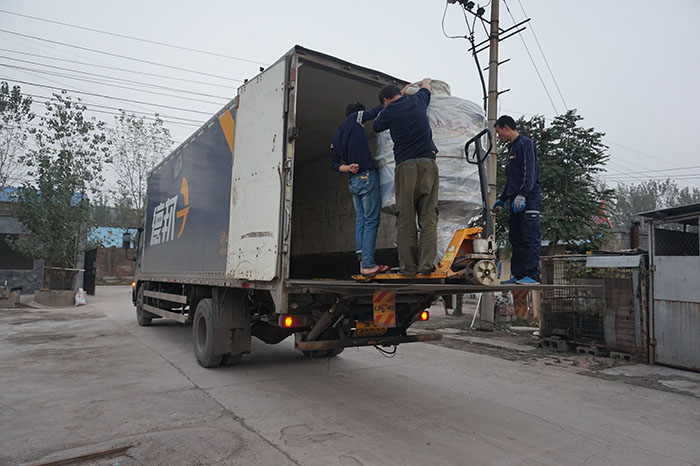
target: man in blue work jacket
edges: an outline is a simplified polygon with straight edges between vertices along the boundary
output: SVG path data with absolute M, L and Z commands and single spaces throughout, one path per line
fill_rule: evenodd
M 437 212 L 439 179 L 436 158 L 437 149 L 432 138 L 432 133 L 426 111 L 431 98 L 431 80 L 427 78 L 421 82 L 421 87 L 415 95 L 405 95 L 408 85 L 402 90 L 392 85 L 386 86 L 380 91 L 379 100 L 384 109 L 374 121 L 373 128 L 376 133 L 389 129 L 394 144 L 395 170 L 395 194 L 398 217 L 397 222 L 397 246 L 400 263 L 400 274 L 413 277 L 416 273 L 429 274 L 435 270 L 435 263 L 437 255 Z M 418 238 L 416 218 L 420 227 L 420 238 Z
M 353 197 L 353 201 L 356 212 L 356 226 L 355 230 L 356 252 L 361 262 L 361 274 L 369 277 L 388 270 L 388 266 L 376 264 L 374 256 L 376 245 L 376 238 L 380 220 L 380 191 L 378 175 L 376 171 L 363 124 L 367 121 L 375 118 L 382 109 L 379 105 L 369 110 L 365 110 L 365 106 L 359 102 L 348 105 L 346 109 L 346 118 L 335 133 L 330 148 L 330 164 L 332 170 L 342 173 L 350 173 L 349 189 Z
M 508 163 L 506 169 L 507 178 L 503 192 L 492 208 L 497 213 L 504 209 L 507 201 L 511 201 L 511 211 L 509 219 L 509 240 L 513 249 L 511 261 L 511 279 L 500 282 L 504 284 L 536 284 L 540 282 L 540 248 L 541 244 L 540 227 L 541 188 L 540 179 L 540 168 L 535 144 L 531 139 L 518 133 L 516 123 L 512 117 L 505 115 L 498 118 L 495 124 L 495 130 L 500 140 L 508 144 Z

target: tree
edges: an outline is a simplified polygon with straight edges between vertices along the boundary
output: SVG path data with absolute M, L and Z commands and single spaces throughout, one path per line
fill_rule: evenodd
M 543 239 L 553 244 L 562 243 L 576 249 L 598 247 L 602 242 L 602 236 L 608 227 L 592 220 L 600 214 L 602 203 L 609 204 L 614 192 L 598 184 L 597 177 L 609 157 L 606 152 L 607 146 L 602 143 L 603 133 L 597 132 L 592 128 L 584 128 L 579 124 L 583 118 L 572 109 L 556 117 L 547 128 L 544 116 L 535 116 L 528 120 L 520 118 L 517 123 L 519 133 L 531 138 L 536 143 L 540 167 L 540 179 L 542 186 L 541 230 Z M 507 161 L 507 152 L 502 144 L 498 156 L 499 167 L 497 185 L 498 193 L 502 192 L 505 181 L 505 168 Z M 503 243 L 507 237 L 507 214 L 501 214 L 497 220 L 497 236 Z
M 637 185 L 620 183 L 616 191 L 616 203 L 613 213 L 613 220 L 617 226 L 630 226 L 637 218 L 636 213 L 700 202 L 700 188 L 679 188 L 677 184 L 669 178 L 664 181 L 654 180 L 643 181 Z
M 84 114 L 86 107 L 80 104 L 80 99 L 74 100 L 64 91 L 46 103 L 46 113 L 41 118 L 39 127 L 33 131 L 36 147 L 19 159 L 24 163 L 31 179 L 23 183 L 18 192 L 18 206 L 16 217 L 30 233 L 12 242 L 14 247 L 30 257 L 43 258 L 48 272 L 44 274 L 44 287 L 49 288 L 50 277 L 61 276 L 50 267 L 63 268 L 75 267 L 79 244 L 85 237 L 90 217 L 89 197 L 97 194 L 104 181 L 102 173 L 104 163 L 108 161 L 108 145 L 104 130 L 104 123 L 85 118 Z
M 19 159 L 26 149 L 26 145 L 29 134 L 29 124 L 35 116 L 31 109 L 32 99 L 28 97 L 23 97 L 19 86 L 13 86 L 11 90 L 8 83 L 4 81 L 0 83 L 0 187 L 9 186 L 18 181 L 18 176 L 21 171 L 22 165 Z
M 154 122 L 148 124 L 140 117 L 129 115 L 122 111 L 120 116 L 115 117 L 116 128 L 111 131 L 112 148 L 114 164 L 119 190 L 116 197 L 118 201 L 117 205 L 129 209 L 145 210 L 147 179 L 149 172 L 169 153 L 173 143 L 169 130 L 163 126 L 163 122 L 156 113 Z

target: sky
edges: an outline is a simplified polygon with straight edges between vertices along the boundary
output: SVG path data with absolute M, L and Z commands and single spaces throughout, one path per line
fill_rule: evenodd
M 296 44 L 412 82 L 427 76 L 449 82 L 454 95 L 480 103 L 482 98 L 480 81 L 466 39 L 448 39 L 442 31 L 442 17 L 447 35 L 464 36 L 468 30 L 460 7 L 436 0 L 269 1 L 250 2 L 209 0 L 205 2 L 170 0 L 104 2 L 69 0 L 0 0 L 0 79 L 19 84 L 24 92 L 35 95 L 37 115 L 43 113 L 40 100 L 56 91 L 36 84 L 107 96 L 78 94 L 90 108 L 103 112 L 92 114 L 111 125 L 117 108 L 149 114 L 160 113 L 178 144 L 233 97 L 242 80 L 256 75 L 260 66 L 270 65 Z M 539 114 L 549 119 L 573 108 L 584 118 L 582 125 L 604 133 L 610 157 L 605 178 L 610 185 L 670 177 L 683 186 L 700 187 L 700 162 L 694 142 L 696 112 L 700 105 L 700 27 L 700 2 L 696 0 L 646 1 L 500 0 L 500 23 L 504 29 L 529 16 L 528 29 L 500 43 L 500 60 L 511 59 L 499 68 L 499 89 L 510 89 L 499 97 L 499 112 L 517 117 Z M 202 53 L 125 38 L 25 17 L 17 14 L 209 52 Z M 477 21 L 475 37 L 478 43 L 487 37 L 484 29 Z M 488 50 L 478 55 L 483 67 L 488 65 Z M 111 77 L 132 81 L 108 81 Z

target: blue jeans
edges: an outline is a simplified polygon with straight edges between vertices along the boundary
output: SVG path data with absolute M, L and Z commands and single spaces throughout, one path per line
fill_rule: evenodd
M 376 239 L 380 218 L 380 198 L 379 179 L 376 170 L 369 170 L 350 176 L 349 189 L 353 196 L 353 200 L 356 213 L 356 226 L 355 230 L 356 252 L 361 251 L 363 268 L 372 268 L 376 266 L 374 257 L 376 245 Z

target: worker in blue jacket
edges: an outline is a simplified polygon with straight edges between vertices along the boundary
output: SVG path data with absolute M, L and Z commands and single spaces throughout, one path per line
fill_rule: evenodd
M 330 148 L 330 164 L 332 170 L 342 173 L 349 173 L 349 189 L 353 197 L 353 201 L 356 212 L 356 225 L 355 232 L 356 252 L 361 263 L 360 270 L 362 275 L 369 277 L 388 270 L 389 266 L 376 264 L 375 259 L 376 238 L 380 220 L 380 211 L 381 205 L 379 180 L 372 155 L 367 141 L 364 123 L 375 118 L 383 108 L 379 105 L 369 110 L 365 110 L 365 106 L 358 102 L 347 105 L 346 117 L 334 135 Z
M 505 209 L 507 200 L 511 202 L 511 210 L 509 220 L 509 240 L 512 246 L 511 279 L 500 282 L 504 284 L 536 284 L 540 282 L 540 248 L 541 244 L 540 225 L 541 192 L 540 175 L 540 168 L 535 144 L 531 139 L 518 133 L 516 123 L 512 117 L 503 114 L 495 123 L 495 130 L 500 140 L 507 143 L 508 155 L 505 186 L 502 193 L 492 208 L 497 213 Z
M 432 132 L 427 114 L 427 108 L 431 99 L 431 79 L 426 78 L 421 81 L 420 89 L 414 95 L 406 95 L 407 85 L 402 91 L 393 85 L 386 86 L 380 91 L 379 100 L 384 109 L 373 123 L 373 128 L 376 133 L 389 129 L 394 145 L 393 149 L 396 166 L 395 171 L 395 194 L 397 213 L 397 247 L 400 265 L 399 273 L 405 276 L 428 275 L 434 271 L 437 254 L 437 231 L 438 209 L 439 172 L 436 160 L 437 148 L 432 139 Z M 418 233 L 417 223 L 420 228 L 420 237 Z

